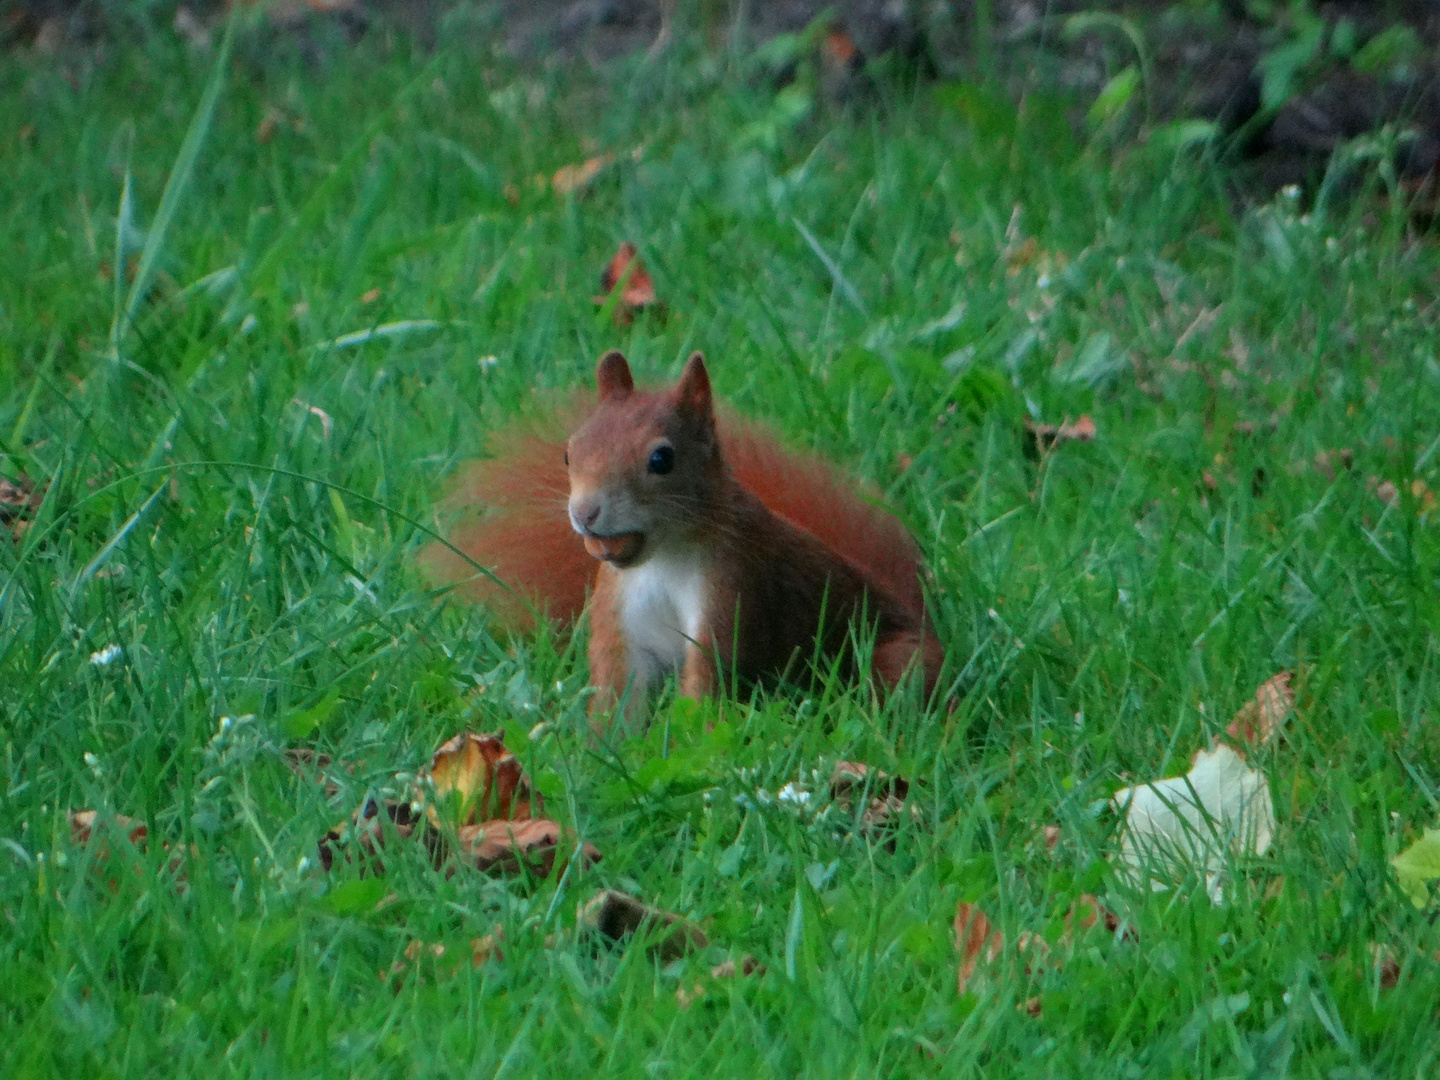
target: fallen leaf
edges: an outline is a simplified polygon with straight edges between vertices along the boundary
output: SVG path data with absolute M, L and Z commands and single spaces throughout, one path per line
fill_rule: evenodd
M 1283 671 L 1269 679 L 1258 688 L 1253 698 L 1238 711 L 1226 729 L 1227 735 L 1253 748 L 1259 748 L 1274 741 L 1293 707 L 1294 701 L 1291 672 Z
M 667 963 L 708 945 L 708 938 L 699 927 L 678 915 L 646 905 L 631 895 L 615 890 L 606 890 L 593 898 L 579 910 L 578 919 L 580 925 L 613 941 L 618 941 L 638 933 L 654 936 L 648 948 L 650 954 Z
M 479 967 L 493 959 L 497 961 L 504 961 L 504 954 L 501 948 L 504 938 L 503 929 L 500 924 L 496 924 L 490 934 L 471 939 L 470 944 L 473 967 Z
M 388 822 L 398 839 L 407 840 L 414 835 L 419 820 L 409 803 L 391 800 L 381 801 L 369 797 L 350 819 L 331 828 L 318 843 L 318 851 L 321 864 L 326 871 L 332 870 L 337 854 L 346 862 L 358 859 L 362 873 L 384 874 L 386 868 L 379 856 L 385 845 Z
M 1417 908 L 1423 908 L 1429 903 L 1431 895 L 1430 884 L 1440 878 L 1440 829 L 1425 828 L 1420 838 L 1391 860 L 1401 890 Z
M 1091 893 L 1080 895 L 1073 903 L 1065 918 L 1065 929 L 1062 941 L 1068 944 L 1073 940 L 1077 928 L 1081 933 L 1101 924 L 1108 933 L 1115 934 L 1121 930 L 1122 924 L 1118 916 L 1109 910 Z M 1127 929 L 1122 936 L 1133 939 L 1134 933 Z
M 91 840 L 99 814 L 96 810 L 84 810 L 68 814 L 72 845 L 80 846 L 87 845 Z M 110 819 L 118 830 L 126 833 L 130 842 L 143 851 L 148 832 L 146 824 L 123 815 L 115 815 Z M 96 855 L 97 859 L 103 859 L 107 853 L 104 848 L 99 848 Z
M 836 69 L 850 69 L 863 65 L 863 56 L 851 35 L 844 28 L 835 28 L 826 33 L 822 45 L 822 50 L 825 62 L 830 67 Z
M 1018 234 L 1008 242 L 1002 254 L 1007 266 L 1007 275 L 1012 276 L 1017 276 L 1022 268 L 1035 260 L 1038 250 L 1038 244 L 1034 237 L 1028 237 L 1018 243 Z
M 1032 456 L 1039 456 L 1066 442 L 1090 442 L 1095 439 L 1097 432 L 1096 424 L 1090 414 L 1082 414 L 1073 424 L 1067 420 L 1059 425 L 1043 424 L 1027 419 L 1024 425 L 1029 437 L 1027 451 Z
M 1401 967 L 1394 950 L 1388 945 L 1381 943 L 1371 943 L 1370 948 L 1372 964 L 1380 990 L 1392 989 L 1398 985 Z
M 1215 903 L 1223 899 L 1224 852 L 1263 854 L 1271 844 L 1275 823 L 1268 782 L 1264 774 L 1250 767 L 1241 753 L 1224 744 L 1197 752 L 1187 775 L 1122 789 L 1110 801 L 1125 816 L 1119 858 L 1137 882 L 1149 882 L 1151 889 L 1162 890 L 1192 867 L 1204 873 L 1207 891 Z
M 1054 851 L 1061 837 L 1061 831 L 1059 826 L 1053 825 L 1047 825 L 1042 829 L 1042 834 L 1044 845 L 1047 851 Z
M 368 305 L 379 299 L 381 295 L 381 291 L 378 287 L 369 289 L 361 297 L 359 302 L 363 305 Z
M 986 963 L 992 962 L 1000 953 L 1004 944 L 1003 936 L 991 927 L 989 920 L 977 906 L 962 901 L 958 905 L 953 925 L 956 945 L 960 958 L 957 982 L 958 992 L 964 994 L 977 966 L 982 960 Z
M 550 179 L 550 185 L 556 193 L 563 196 L 575 193 L 588 186 L 602 170 L 614 160 L 614 155 L 609 153 L 592 157 L 579 164 L 567 165 L 558 169 Z
M 753 975 L 763 975 L 767 970 L 764 964 L 760 964 L 752 955 L 746 955 L 741 960 L 738 969 L 734 960 L 728 959 L 713 968 L 711 972 L 712 977 L 717 979 L 730 978 L 740 975 L 747 977 Z
M 429 765 L 419 776 L 421 796 L 434 795 L 426 801 L 426 814 L 432 824 L 440 825 L 443 819 L 458 827 L 499 820 L 524 820 L 543 810 L 543 800 L 533 790 L 518 761 L 505 747 L 503 732 L 480 734 L 466 732 L 449 739 L 436 750 Z
M 1032 1018 L 1038 1018 L 1042 1013 L 1042 1005 L 1040 997 L 1036 996 L 1032 996 L 1024 1001 L 1017 1003 L 1016 1010 Z
M 300 780 L 312 782 L 318 778 L 323 783 L 325 795 L 330 798 L 338 794 L 339 786 L 330 776 L 327 771 L 332 762 L 329 755 L 317 752 L 309 748 L 290 748 L 283 750 L 282 758 L 289 769 Z
M 1332 482 L 1336 479 L 1337 472 L 1335 467 L 1338 463 L 1345 471 L 1353 468 L 1353 451 L 1349 448 L 1343 448 L 1336 451 L 1321 451 L 1315 454 L 1312 463 L 1313 469 Z
M 497 820 L 461 826 L 457 831 L 457 840 L 461 853 L 482 871 L 495 869 L 502 873 L 517 873 L 523 863 L 537 877 L 546 877 L 554 864 L 558 849 L 566 838 L 565 831 L 555 822 L 543 819 Z M 587 841 L 582 847 L 582 859 L 588 864 L 600 861 L 601 853 Z
M 653 282 L 638 256 L 634 243 L 626 241 L 621 243 L 601 274 L 601 293 L 592 299 L 601 307 L 608 302 L 617 287 L 623 282 L 623 289 L 614 308 L 612 318 L 617 325 L 629 325 L 637 311 L 654 310 L 663 315 L 663 305 L 658 301 Z
M 1022 931 L 1016 938 L 1016 951 L 1023 960 L 1024 973 L 1028 976 L 1044 969 L 1050 961 L 1050 945 L 1040 934 L 1030 931 Z
M 894 818 L 904 809 L 909 791 L 909 781 L 900 777 L 892 777 L 880 770 L 872 770 L 863 763 L 839 761 L 833 770 L 829 785 L 831 797 L 846 815 L 853 814 L 853 799 L 864 794 L 868 782 L 871 798 L 861 817 L 860 824 L 863 832 L 872 833 L 893 822 Z M 912 804 L 910 808 L 911 817 L 920 818 L 920 809 Z
M 8 525 L 16 543 L 20 540 L 44 498 L 49 483 L 38 488 L 28 476 L 22 473 L 13 480 L 0 477 L 0 525 Z
M 92 847 L 92 862 L 97 868 L 106 865 L 111 854 L 107 843 L 96 835 L 97 823 L 105 820 L 95 810 L 71 811 L 68 816 L 72 845 L 79 847 Z M 147 852 L 148 844 L 148 829 L 145 823 L 123 815 L 112 815 L 107 819 L 141 853 Z M 171 851 L 170 844 L 162 844 L 160 850 L 171 853 L 165 868 L 173 876 L 178 890 L 184 892 L 188 884 L 184 870 L 185 850 Z M 112 890 L 119 886 L 113 878 L 109 883 Z M 189 851 L 190 856 L 198 855 L 198 851 L 192 846 Z M 137 875 L 143 873 L 139 865 L 134 868 Z

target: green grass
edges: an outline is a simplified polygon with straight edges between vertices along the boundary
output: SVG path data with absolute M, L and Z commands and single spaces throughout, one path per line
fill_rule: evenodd
M 1042 93 L 1018 112 L 977 87 L 890 88 L 849 113 L 767 91 L 736 59 L 688 54 L 594 79 L 516 74 L 458 49 L 418 60 L 373 41 L 310 72 L 242 41 L 191 173 L 180 152 L 210 74 L 208 59 L 159 49 L 88 65 L 11 58 L 0 74 L 4 262 L 0 262 L 0 436 L 4 470 L 50 480 L 46 502 L 18 544 L 0 543 L 0 835 L 0 1074 L 26 1075 L 1429 1076 L 1436 1070 L 1440 932 L 1398 892 L 1386 860 L 1437 818 L 1437 524 L 1411 479 L 1440 488 L 1435 250 L 1379 197 L 1304 215 L 1289 201 L 1237 211 L 1213 165 L 1150 145 L 1085 145 Z M 915 529 L 933 566 L 935 610 L 965 696 L 952 716 L 835 685 L 740 704 L 708 735 L 706 709 L 662 701 L 648 733 L 588 738 L 583 642 L 553 631 L 509 640 L 414 569 L 448 474 L 539 389 L 578 387 L 610 345 L 656 381 L 700 348 L 725 399 L 878 483 Z M 555 813 L 605 853 L 596 869 L 539 882 L 436 872 L 418 848 L 395 852 L 381 887 L 315 868 L 315 841 L 369 792 L 397 791 L 442 739 L 461 729 L 505 729 Z M 1300 697 L 1284 746 L 1264 757 L 1280 828 L 1271 854 L 1236 865 L 1228 902 L 1213 907 L 1197 878 L 1155 895 L 1134 891 L 1110 869 L 1115 823 L 1090 808 L 1123 784 L 1177 773 L 1268 676 L 1294 668 Z M 1135 927 L 1134 941 L 1087 936 L 1064 966 L 1030 973 L 1009 953 L 961 997 L 949 924 L 959 900 L 976 901 L 1006 933 L 1057 936 L 1079 893 L 1098 892 Z M 764 796 L 795 780 L 817 792 L 840 757 L 911 777 L 922 813 L 888 849 Z M 663 969 L 639 946 L 607 949 L 575 931 L 575 907 L 606 885 L 703 921 L 710 949 Z M 600 269 L 621 239 L 637 241 L 671 317 L 616 330 L 591 302 Z M 142 819 L 149 851 L 71 847 L 65 812 L 87 806 Z M 1047 422 L 1091 411 L 1100 437 L 1031 461 L 1021 423 L 1031 411 Z M 121 243 L 156 272 L 133 312 L 114 280 L 117 220 L 128 175 L 132 225 Z M 602 151 L 617 157 L 582 197 L 558 198 L 533 179 Z M 309 745 L 349 764 L 333 797 L 285 767 L 284 748 Z M 748 953 L 769 968 L 681 1009 L 675 990 Z M 162 238 L 145 243 L 176 160 L 185 184 Z M 413 940 L 446 945 L 447 957 L 380 979 Z M 472 970 L 467 942 L 501 925 L 505 957 Z M 1344 446 L 1355 460 L 1331 479 L 1307 463 Z M 157 840 L 192 852 L 177 890 Z M 1377 947 L 1400 962 L 1399 985 L 1381 988 Z M 343 336 L 407 321 L 410 329 L 346 345 Z M 1403 490 L 1390 508 L 1366 488 L 1372 476 Z

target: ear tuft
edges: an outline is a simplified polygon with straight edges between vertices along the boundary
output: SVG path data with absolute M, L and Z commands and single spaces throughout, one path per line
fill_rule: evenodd
M 634 388 L 633 378 L 627 360 L 619 350 L 612 349 L 605 353 L 598 362 L 596 370 L 596 378 L 600 401 L 622 399 L 630 394 Z
M 712 390 L 703 355 L 696 350 L 689 358 L 675 389 L 677 404 L 681 407 L 708 416 L 712 414 Z

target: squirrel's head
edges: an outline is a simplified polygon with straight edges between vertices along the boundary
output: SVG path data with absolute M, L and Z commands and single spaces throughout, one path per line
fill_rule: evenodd
M 636 390 L 627 360 L 613 349 L 600 359 L 596 373 L 599 398 L 597 409 L 568 441 L 566 457 L 570 482 L 569 515 L 573 528 L 581 535 L 590 554 L 623 569 L 635 565 L 668 544 L 680 541 L 702 525 L 722 468 L 709 379 L 702 354 L 692 353 L 677 384 L 665 390 L 650 392 Z

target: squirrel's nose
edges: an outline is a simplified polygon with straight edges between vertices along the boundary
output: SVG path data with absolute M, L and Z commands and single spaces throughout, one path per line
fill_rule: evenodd
M 571 507 L 571 514 L 574 521 L 585 530 L 592 529 L 599 518 L 603 509 L 598 499 L 585 499 L 572 502 Z

